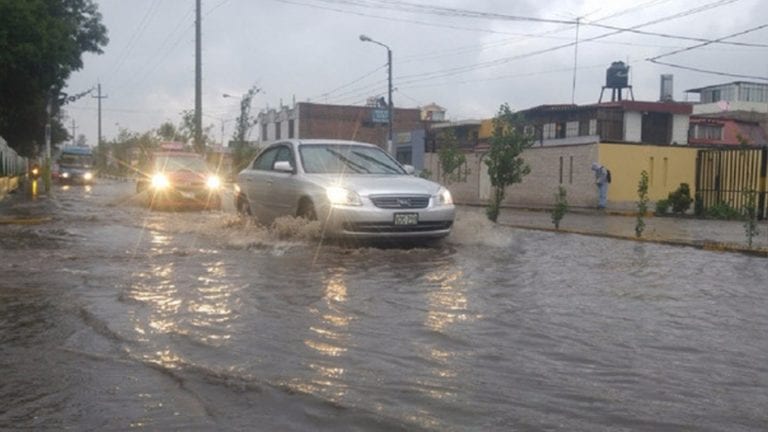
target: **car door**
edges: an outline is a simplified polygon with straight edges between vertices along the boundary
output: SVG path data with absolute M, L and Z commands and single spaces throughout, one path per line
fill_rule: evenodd
M 260 221 L 267 223 L 271 217 L 269 209 L 267 205 L 268 187 L 267 180 L 274 164 L 274 160 L 279 149 L 278 147 L 271 147 L 260 154 L 252 163 L 250 167 L 241 174 L 242 180 L 240 186 L 246 195 L 251 208 L 252 214 Z
M 294 216 L 296 211 L 296 203 L 298 202 L 299 192 L 298 181 L 295 175 L 296 165 L 294 154 L 289 145 L 280 145 L 267 180 L 268 207 L 272 218 L 287 215 Z M 278 171 L 274 169 L 274 164 L 278 162 L 289 162 L 294 169 L 294 172 L 290 172 Z

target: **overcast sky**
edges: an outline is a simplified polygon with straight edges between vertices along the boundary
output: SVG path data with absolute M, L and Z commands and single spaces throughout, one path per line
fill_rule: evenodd
M 225 140 L 230 138 L 239 101 L 221 94 L 241 95 L 255 84 L 264 91 L 254 98 L 253 112 L 298 101 L 362 105 L 368 96 L 387 95 L 386 49 L 358 39 L 362 33 L 389 46 L 393 50 L 394 105 L 411 108 L 434 102 L 446 108 L 450 120 L 491 118 L 504 101 L 517 110 L 543 104 L 566 103 L 588 104 L 598 102 L 607 67 L 614 61 L 628 62 L 635 100 L 658 100 L 660 73 L 674 73 L 674 96 L 678 101 L 686 98 L 684 90 L 707 85 L 768 76 L 768 48 L 713 44 L 658 59 L 672 64 L 748 76 L 744 78 L 715 75 L 653 64 L 648 58 L 702 43 L 692 40 L 625 32 L 587 41 L 598 36 L 617 32 L 594 24 L 693 38 L 716 39 L 768 24 L 763 0 L 551 0 L 547 1 L 525 0 L 202 0 L 203 124 L 214 125 L 212 136 L 220 141 L 223 124 Z M 179 124 L 181 110 L 194 108 L 195 47 L 194 0 L 97 0 L 110 40 L 102 55 L 84 55 L 84 68 L 71 77 L 66 91 L 72 95 L 102 83 L 102 126 L 105 139 L 113 138 L 120 127 L 141 133 L 168 121 Z M 85 134 L 90 145 L 95 145 L 97 133 L 97 99 L 85 97 L 65 107 L 70 134 L 74 119 L 77 134 Z M 726 40 L 733 42 L 768 44 L 768 27 Z M 580 20 L 575 95 L 572 91 L 577 16 Z M 513 16 L 561 21 L 556 23 L 509 19 Z

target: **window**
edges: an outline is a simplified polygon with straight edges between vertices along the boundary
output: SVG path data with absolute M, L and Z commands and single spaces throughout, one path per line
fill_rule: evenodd
M 579 126 L 578 135 L 581 136 L 586 136 L 590 135 L 590 120 L 580 120 L 579 122 Z
M 255 170 L 270 170 L 272 169 L 275 158 L 280 147 L 275 147 L 267 150 L 258 157 L 253 163 L 252 168 Z
M 288 138 L 294 138 L 295 136 L 295 120 L 292 119 L 288 121 Z
M 564 161 L 562 156 L 560 156 L 559 159 L 559 184 L 562 184 L 563 182 L 563 175 Z
M 566 137 L 566 123 L 564 122 L 559 122 L 561 123 L 556 123 L 555 130 L 555 138 L 561 139 Z
M 695 133 L 694 137 L 699 139 L 718 140 L 722 140 L 723 129 L 722 125 L 716 124 L 700 124 L 695 126 Z
M 276 122 L 275 125 L 275 140 L 280 140 L 281 138 L 281 129 L 282 123 L 280 122 Z
M 290 162 L 292 167 L 295 167 L 295 164 L 293 163 L 293 159 L 291 150 L 287 147 L 281 146 L 277 152 L 274 162 L 278 162 L 285 161 Z M 273 163 L 271 168 L 269 169 L 273 169 L 275 163 Z
M 268 126 L 266 123 L 262 123 L 261 134 L 261 140 L 263 141 L 267 141 L 268 139 Z
M 412 165 L 412 152 L 411 148 L 401 148 L 403 149 L 398 149 L 396 153 L 396 160 L 402 164 L 405 164 Z

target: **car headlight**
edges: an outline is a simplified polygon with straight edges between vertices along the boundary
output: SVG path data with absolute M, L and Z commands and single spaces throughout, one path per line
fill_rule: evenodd
M 452 196 L 450 192 L 447 188 L 443 187 L 441 187 L 437 194 L 437 199 L 438 205 L 453 205 L 453 201 Z
M 156 174 L 152 176 L 151 180 L 151 184 L 153 188 L 158 189 L 162 189 L 166 188 L 170 186 L 170 183 L 166 175 L 162 174 Z
M 32 169 L 32 174 L 34 175 L 38 175 L 39 171 L 36 167 Z
M 344 188 L 338 187 L 328 187 L 326 191 L 329 200 L 331 204 L 336 205 L 361 206 L 362 202 L 360 196 L 355 192 Z
M 206 183 L 206 184 L 209 189 L 218 189 L 221 185 L 221 181 L 219 177 L 215 175 L 212 175 L 207 178 Z
M 64 178 L 69 178 L 69 173 L 67 172 L 65 172 L 61 174 L 61 177 Z
M 93 178 L 93 174 L 90 172 L 85 172 L 83 176 L 84 179 L 87 180 L 91 180 Z

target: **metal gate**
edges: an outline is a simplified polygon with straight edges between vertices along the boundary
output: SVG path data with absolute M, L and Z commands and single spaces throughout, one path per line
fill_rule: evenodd
M 758 218 L 762 220 L 768 215 L 768 202 L 766 202 L 766 171 L 768 167 L 768 147 L 760 148 L 732 149 L 703 149 L 698 151 L 696 165 L 696 191 L 699 210 L 706 210 L 716 205 L 724 203 L 735 209 L 742 210 L 747 198 L 744 192 L 757 191 L 757 210 Z

